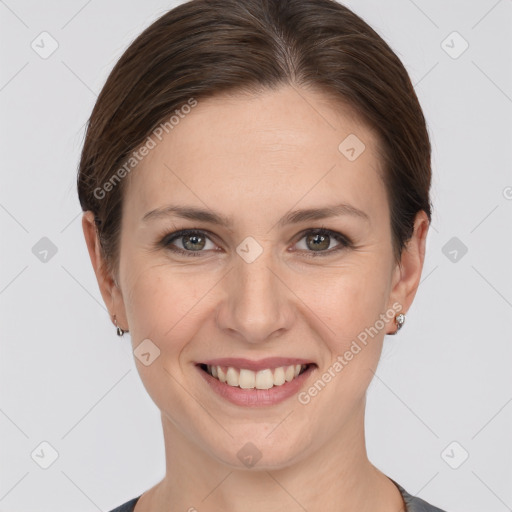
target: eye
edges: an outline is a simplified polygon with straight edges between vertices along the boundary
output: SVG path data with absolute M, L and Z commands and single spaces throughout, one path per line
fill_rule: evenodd
M 317 228 L 301 233 L 304 235 L 296 245 L 300 245 L 301 240 L 306 240 L 298 250 L 305 250 L 307 257 L 326 256 L 353 245 L 350 239 L 340 233 L 335 232 L 324 228 Z M 333 248 L 329 249 L 334 239 L 339 244 Z
M 203 249 L 210 250 L 216 247 L 204 231 L 196 230 L 181 230 L 165 237 L 162 241 L 163 246 L 168 248 L 173 251 L 190 256 L 199 256 Z M 175 240 L 179 240 L 179 244 L 174 244 Z
M 323 228 L 317 228 L 305 231 L 301 233 L 302 237 L 295 245 L 301 245 L 300 242 L 305 239 L 305 243 L 298 249 L 309 257 L 326 256 L 353 246 L 351 240 L 340 233 Z M 216 251 L 218 248 L 211 240 L 205 231 L 201 230 L 189 230 L 181 230 L 167 235 L 161 240 L 160 244 L 164 247 L 176 253 L 194 257 L 210 250 Z M 331 246 L 333 240 L 338 242 L 338 245 L 333 248 Z

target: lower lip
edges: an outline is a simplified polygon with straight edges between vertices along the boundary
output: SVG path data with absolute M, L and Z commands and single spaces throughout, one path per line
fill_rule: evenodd
M 213 377 L 199 366 L 196 366 L 201 375 L 209 385 L 213 391 L 225 399 L 236 405 L 252 407 L 265 406 L 273 405 L 279 403 L 296 394 L 314 369 L 315 365 L 311 364 L 304 372 L 290 382 L 286 382 L 280 386 L 274 386 L 269 389 L 243 389 L 239 387 L 234 387 L 220 381 Z

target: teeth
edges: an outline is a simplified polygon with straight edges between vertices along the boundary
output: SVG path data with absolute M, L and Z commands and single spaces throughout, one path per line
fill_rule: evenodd
M 254 375 L 256 375 L 256 379 L 255 385 L 256 389 L 268 389 L 274 386 L 274 380 L 272 372 L 269 368 L 264 370 L 259 371 Z M 255 372 L 250 372 L 253 373 Z
M 285 372 L 283 367 L 279 367 L 275 369 L 274 374 L 274 385 L 280 386 L 280 385 L 284 384 L 285 380 Z
M 301 371 L 306 368 L 306 365 L 292 365 L 280 367 L 273 369 L 264 369 L 256 372 L 246 369 L 238 369 L 231 367 L 212 366 L 208 365 L 207 372 L 220 381 L 234 387 L 239 387 L 243 389 L 269 389 L 275 386 L 280 386 L 287 382 L 291 381 L 298 376 Z
M 255 372 L 245 369 L 241 369 L 238 376 L 236 369 L 229 367 L 228 372 L 232 370 L 235 376 L 232 383 L 228 381 L 228 384 L 234 386 L 238 386 L 238 385 L 242 388 L 247 389 L 251 389 L 255 387 L 256 376 Z
M 217 366 L 218 380 L 219 378 L 220 382 L 225 383 L 226 381 L 226 375 L 222 369 L 221 367 Z
M 232 367 L 228 367 L 226 375 L 227 379 L 227 384 L 231 386 L 238 386 L 239 384 L 239 377 L 238 373 L 236 369 Z

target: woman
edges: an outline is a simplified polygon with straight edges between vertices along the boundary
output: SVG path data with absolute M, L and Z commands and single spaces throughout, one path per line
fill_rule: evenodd
M 191 0 L 163 15 L 134 41 L 113 69 L 92 111 L 80 163 L 78 182 L 85 238 L 101 292 L 119 336 L 129 331 L 138 370 L 146 389 L 161 412 L 166 454 L 166 476 L 157 485 L 114 510 L 121 512 L 280 510 L 385 512 L 441 510 L 412 495 L 369 462 L 364 435 L 365 397 L 379 360 L 385 334 L 394 334 L 401 328 L 419 285 L 430 219 L 430 143 L 424 117 L 406 70 L 388 45 L 358 16 L 332 0 Z

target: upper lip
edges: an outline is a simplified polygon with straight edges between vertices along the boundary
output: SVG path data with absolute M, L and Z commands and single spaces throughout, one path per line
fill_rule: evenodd
M 203 361 L 197 364 L 203 364 L 213 366 L 230 367 L 246 369 L 257 371 L 265 369 L 271 369 L 284 366 L 295 365 L 300 365 L 315 364 L 310 360 L 298 358 L 280 357 L 270 357 L 258 360 L 252 360 L 244 358 L 220 358 Z

